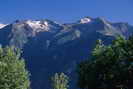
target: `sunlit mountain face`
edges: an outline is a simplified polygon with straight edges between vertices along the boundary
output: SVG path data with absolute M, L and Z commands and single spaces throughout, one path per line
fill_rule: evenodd
M 0 22 L 0 29 L 4 28 L 7 24 L 1 24 Z
M 125 37 L 123 38 L 127 38 L 132 35 L 133 30 L 133 26 L 132 26 L 127 23 L 112 23 L 108 21 L 103 18 L 94 18 L 86 17 L 74 23 L 64 24 L 60 24 L 54 21 L 48 20 L 47 19 L 43 20 L 28 20 L 20 21 L 18 20 L 8 25 L 0 24 L 0 44 L 4 46 L 11 45 L 9 46 L 14 46 L 21 49 L 23 51 L 22 55 L 25 59 L 27 64 L 27 68 L 28 68 L 31 74 L 31 85 L 32 89 L 50 89 L 51 87 L 50 78 L 54 73 L 59 72 L 63 72 L 69 75 L 71 82 L 70 80 L 71 89 L 75 86 L 76 82 L 76 67 L 78 63 L 89 58 L 90 55 L 92 50 L 95 46 L 96 42 L 96 40 L 100 39 L 104 41 L 105 44 L 108 44 L 119 35 Z

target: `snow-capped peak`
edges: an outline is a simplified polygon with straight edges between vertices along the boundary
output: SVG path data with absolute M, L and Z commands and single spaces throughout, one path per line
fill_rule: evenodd
M 47 29 L 48 27 L 48 23 L 49 22 L 45 21 L 43 23 L 40 21 L 33 21 L 29 20 L 26 22 L 31 28 L 36 29 L 43 29 L 47 30 L 45 29 L 49 30 Z
M 88 17 L 86 17 L 82 19 L 81 18 L 80 23 L 85 24 L 83 23 L 88 23 L 92 21 L 92 19 Z
M 0 22 L 0 29 L 4 28 L 7 24 L 1 24 Z

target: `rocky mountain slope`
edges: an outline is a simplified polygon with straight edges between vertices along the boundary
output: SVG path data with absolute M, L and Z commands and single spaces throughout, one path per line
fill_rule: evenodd
M 50 78 L 54 73 L 59 72 L 63 72 L 67 73 L 72 81 L 70 81 L 71 85 L 74 86 L 76 77 L 75 72 L 76 65 L 81 61 L 86 60 L 91 53 L 91 51 L 95 46 L 96 40 L 101 39 L 106 43 L 104 44 L 109 44 L 113 38 L 114 40 L 116 36 L 120 35 L 126 38 L 130 36 L 132 34 L 133 30 L 133 26 L 132 26 L 127 23 L 112 23 L 108 21 L 103 18 L 94 18 L 86 17 L 74 23 L 62 24 L 60 24 L 56 22 L 45 19 L 46 20 L 28 20 L 20 21 L 18 20 L 10 24 L 3 27 L 0 27 L 0 44 L 4 46 L 9 45 L 11 45 L 22 49 L 23 51 L 22 55 L 26 60 L 27 66 L 31 74 L 32 85 L 32 89 L 50 89 Z

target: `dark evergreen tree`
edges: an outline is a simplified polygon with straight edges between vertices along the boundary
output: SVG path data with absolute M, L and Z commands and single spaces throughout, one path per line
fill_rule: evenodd
M 98 43 L 96 46 L 96 47 L 92 53 L 92 59 L 90 60 L 85 61 L 79 64 L 78 69 L 78 86 L 83 89 L 133 89 L 133 53 L 133 37 L 131 37 L 127 40 L 121 37 L 117 37 L 117 39 L 113 41 L 111 45 L 106 46 L 102 44 L 101 45 L 101 41 L 98 41 Z

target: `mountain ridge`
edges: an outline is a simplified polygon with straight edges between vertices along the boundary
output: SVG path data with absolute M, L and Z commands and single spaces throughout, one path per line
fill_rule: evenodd
M 87 57 L 91 55 L 91 52 L 95 46 L 96 42 L 96 40 L 100 39 L 104 41 L 105 44 L 110 44 L 113 39 L 119 35 L 123 37 L 127 38 L 132 35 L 133 30 L 133 26 L 127 23 L 113 23 L 103 18 L 96 18 L 86 17 L 74 23 L 71 23 L 61 24 L 54 21 L 48 20 L 26 20 L 20 21 L 18 20 L 10 24 L 9 24 L 0 30 L 0 44 L 4 46 L 11 45 L 22 49 L 23 53 L 22 52 L 22 57 L 26 58 L 27 67 L 31 73 L 31 77 L 32 83 L 31 85 L 32 89 L 50 89 L 50 82 L 49 80 L 52 75 L 57 72 L 63 72 L 69 75 L 71 80 L 75 80 L 71 82 L 71 89 L 75 87 L 76 78 L 75 69 L 77 64 L 82 61 L 89 58 Z

